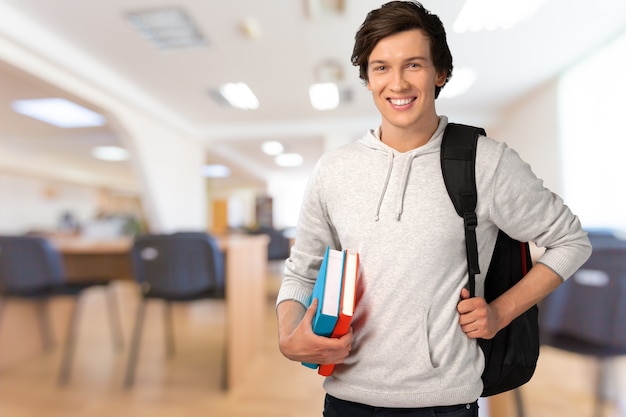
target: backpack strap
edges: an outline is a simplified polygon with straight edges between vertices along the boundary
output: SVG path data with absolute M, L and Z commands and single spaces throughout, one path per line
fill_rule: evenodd
M 445 185 L 456 211 L 464 220 L 466 252 L 468 267 L 468 275 L 470 296 L 475 297 L 475 275 L 480 273 L 476 235 L 477 217 L 476 213 L 477 195 L 475 175 L 475 162 L 477 142 L 480 135 L 486 136 L 484 129 L 455 123 L 448 123 L 444 133 L 441 148 L 441 164 L 443 177 Z

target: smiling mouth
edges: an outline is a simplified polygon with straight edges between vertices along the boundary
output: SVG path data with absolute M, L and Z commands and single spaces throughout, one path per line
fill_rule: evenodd
M 388 99 L 388 100 L 392 105 L 397 106 L 404 106 L 409 104 L 416 100 L 415 96 L 410 98 L 394 99 Z

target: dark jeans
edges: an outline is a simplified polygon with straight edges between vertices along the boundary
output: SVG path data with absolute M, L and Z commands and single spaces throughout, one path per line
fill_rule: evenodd
M 326 417 L 422 417 L 478 417 L 478 406 L 477 402 L 466 404 L 447 406 L 441 406 L 421 408 L 395 408 L 375 407 L 358 403 L 342 400 L 326 394 L 323 416 Z

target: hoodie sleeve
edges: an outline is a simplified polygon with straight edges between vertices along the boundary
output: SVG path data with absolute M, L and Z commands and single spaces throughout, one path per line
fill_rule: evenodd
M 285 264 L 282 283 L 278 295 L 276 305 L 286 300 L 294 300 L 307 305 L 327 246 L 337 249 L 340 245 L 337 235 L 330 221 L 325 203 L 324 194 L 323 165 L 324 157 L 317 164 L 307 186 L 300 212 L 296 232 L 295 243 Z
M 490 215 L 494 223 L 503 231 L 518 240 L 534 242 L 537 246 L 546 248 L 544 254 L 537 260 L 550 268 L 565 280 L 576 272 L 589 257 L 591 253 L 591 244 L 577 216 L 566 206 L 561 198 L 543 185 L 543 181 L 537 178 L 528 164 L 524 162 L 516 152 L 500 143 L 502 152 L 494 173 L 491 192 Z

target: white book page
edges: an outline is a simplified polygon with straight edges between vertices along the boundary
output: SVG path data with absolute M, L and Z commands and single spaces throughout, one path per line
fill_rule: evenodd
M 343 252 L 330 249 L 327 263 L 326 278 L 322 308 L 322 313 L 331 316 L 338 316 L 341 291 L 341 284 L 343 269 Z
M 347 253 L 346 256 L 345 264 L 344 287 L 344 292 L 342 297 L 343 301 L 342 308 L 342 313 L 348 316 L 352 316 L 354 311 L 354 307 L 356 287 L 356 283 L 358 271 L 358 253 Z

